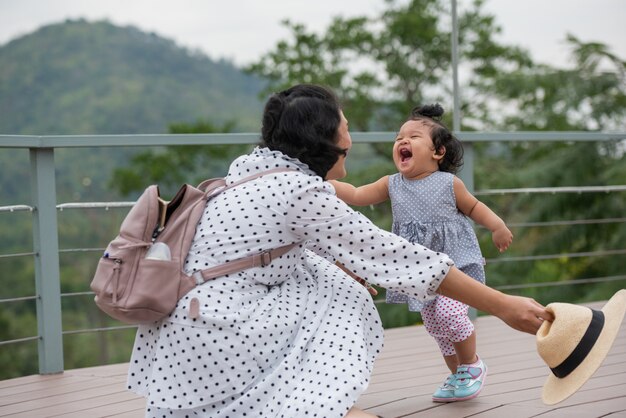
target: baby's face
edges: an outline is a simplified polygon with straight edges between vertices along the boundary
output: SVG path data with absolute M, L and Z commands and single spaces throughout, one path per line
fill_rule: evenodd
M 404 122 L 397 135 L 393 148 L 393 160 L 399 172 L 405 177 L 411 179 L 417 179 L 425 177 L 431 173 L 438 170 L 438 163 L 442 156 L 436 153 L 431 137 L 431 127 L 422 121 L 411 121 Z

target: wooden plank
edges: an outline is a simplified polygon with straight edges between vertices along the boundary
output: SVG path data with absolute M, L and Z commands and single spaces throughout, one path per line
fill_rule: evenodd
M 0 381 L 0 389 L 19 386 L 27 385 L 38 382 L 44 382 L 54 380 L 62 380 L 64 376 L 64 373 L 56 373 L 58 374 L 40 375 L 33 375 L 15 378 Z
M 124 389 L 122 385 L 117 383 L 107 385 L 85 390 L 77 390 L 70 392 L 58 393 L 60 394 L 30 400 L 14 402 L 0 406 L 0 416 L 29 411 L 35 411 L 44 409 L 63 412 L 64 411 L 74 411 L 75 405 L 83 401 L 93 402 L 100 406 L 103 399 L 110 399 L 112 403 L 120 400 L 137 398 L 136 395 Z
M 46 417 L 52 417 L 75 418 L 82 418 L 89 417 L 89 418 L 126 416 L 130 418 L 142 418 L 145 414 L 145 402 L 143 398 L 137 398 L 129 400 L 116 402 L 112 404 L 96 405 L 92 404 L 80 406 L 84 409 L 79 408 L 74 412 L 68 412 L 67 409 L 63 409 L 60 414 L 51 415 L 51 411 L 46 411 Z
M 611 399 L 601 400 L 587 404 L 580 405 L 580 404 L 552 409 L 541 416 L 541 418 L 560 418 L 564 417 L 573 418 L 579 418 L 600 417 L 609 416 L 617 418 L 618 417 L 626 417 L 626 396 L 623 392 L 621 396 Z
M 478 338 L 478 352 L 485 360 L 489 368 L 487 383 L 479 398 L 465 402 L 442 404 L 432 402 L 430 395 L 448 373 L 435 343 L 422 326 L 403 327 L 385 331 L 385 346 L 375 365 L 371 382 L 368 389 L 358 401 L 357 406 L 387 418 L 402 417 L 495 417 L 518 418 L 539 416 L 548 418 L 565 417 L 626 416 L 626 326 L 622 328 L 605 362 L 588 382 L 574 395 L 558 405 L 548 406 L 541 403 L 541 389 L 550 370 L 537 355 L 534 337 L 513 331 L 495 317 L 479 317 L 476 323 Z M 0 381 L 0 416 L 23 417 L 96 417 L 139 418 L 144 416 L 145 400 L 126 390 L 127 363 L 64 371 L 61 375 L 31 376 Z M 601 302 L 594 305 L 600 308 L 605 304 Z

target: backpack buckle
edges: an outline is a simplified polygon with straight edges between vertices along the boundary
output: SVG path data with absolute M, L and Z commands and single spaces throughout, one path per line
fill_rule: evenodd
M 260 261 L 261 267 L 264 267 L 270 264 L 272 261 L 271 251 L 267 251 L 260 254 Z
M 197 286 L 198 285 L 202 285 L 205 281 L 204 277 L 202 276 L 201 271 L 195 271 L 192 275 L 192 277 L 195 281 Z

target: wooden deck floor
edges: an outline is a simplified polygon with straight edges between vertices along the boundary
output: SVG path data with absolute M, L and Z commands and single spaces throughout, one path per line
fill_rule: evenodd
M 430 395 L 447 374 L 435 344 L 422 327 L 410 327 L 387 330 L 385 334 L 385 348 L 376 363 L 371 384 L 357 405 L 384 418 L 406 417 L 491 417 L 495 418 L 550 417 L 586 418 L 593 417 L 626 417 L 626 325 L 622 326 L 619 335 L 603 365 L 579 391 L 567 400 L 555 406 L 545 406 L 540 399 L 541 388 L 549 371 L 536 353 L 534 336 L 514 332 L 494 317 L 481 317 L 476 322 L 479 352 L 490 368 L 485 388 L 477 399 L 459 403 L 437 404 L 431 402 Z M 58 375 L 32 376 L 0 381 L 0 417 L 118 417 L 137 418 L 143 416 L 144 400 L 125 390 L 127 363 L 99 367 L 70 370 Z M 600 308 L 603 303 L 591 305 Z

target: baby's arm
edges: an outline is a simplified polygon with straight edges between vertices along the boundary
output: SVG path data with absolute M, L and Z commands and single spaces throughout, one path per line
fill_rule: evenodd
M 503 220 L 499 217 L 487 206 L 481 202 L 468 191 L 464 184 L 459 178 L 455 177 L 453 185 L 456 198 L 456 203 L 459 210 L 475 222 L 489 229 L 492 233 L 492 240 L 501 253 L 506 250 L 512 242 L 513 236 L 511 232 L 505 224 Z
M 375 182 L 361 186 L 356 187 L 348 183 L 332 180 L 328 181 L 332 184 L 336 191 L 337 196 L 349 205 L 364 206 L 381 203 L 389 199 L 388 182 L 388 176 L 384 176 Z

